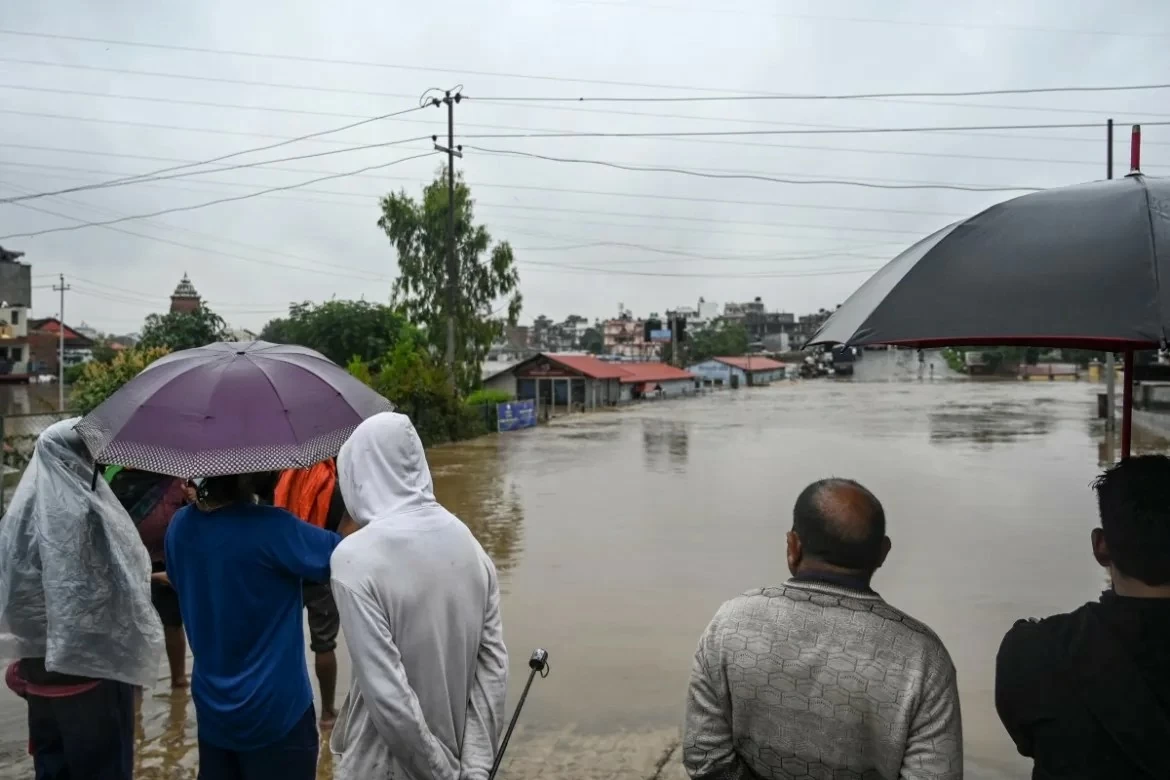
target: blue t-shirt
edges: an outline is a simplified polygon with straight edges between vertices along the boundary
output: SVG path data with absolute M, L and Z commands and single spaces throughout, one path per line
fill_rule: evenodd
M 176 513 L 165 536 L 166 572 L 178 595 L 182 617 L 194 657 L 192 688 L 200 739 L 223 749 L 242 751 L 264 747 L 284 737 L 313 704 L 305 654 L 302 615 L 302 580 L 328 582 L 330 556 L 342 537 L 315 527 L 280 508 L 240 503 L 206 513 L 191 505 Z

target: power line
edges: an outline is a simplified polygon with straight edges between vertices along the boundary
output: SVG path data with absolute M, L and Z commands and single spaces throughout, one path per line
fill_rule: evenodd
M 869 273 L 879 270 L 881 267 L 853 268 L 842 268 L 805 272 L 767 272 L 743 274 L 634 271 L 629 270 L 600 268 L 589 266 L 565 265 L 553 263 L 542 263 L 538 261 L 516 261 L 521 265 L 538 267 L 530 270 L 561 271 L 573 271 L 604 275 L 627 276 L 688 278 L 751 278 L 756 279 L 777 278 L 812 277 Z
M 224 78 L 104 67 L 74 63 L 60 63 L 14 58 L 0 58 L 0 62 L 114 73 L 122 75 L 133 75 L 273 88 L 289 89 L 363 96 L 403 98 L 408 96 L 401 93 L 390 93 L 360 90 L 320 87 L 309 85 Z M 701 135 L 799 134 L 804 133 L 867 133 L 1002 130 L 1097 128 L 1101 123 L 1067 123 L 1063 124 L 1005 125 L 904 128 L 831 128 L 812 130 L 728 131 L 714 133 L 694 132 L 685 133 L 619 134 L 568 134 L 563 137 L 647 137 Z M 1150 125 L 1170 124 L 1170 122 L 1146 121 L 1135 119 L 1135 123 Z M 548 135 L 540 137 L 562 137 Z M 500 105 L 506 104 L 500 99 Z
M 46 147 L 37 145 L 0 143 L 0 148 L 14 148 L 67 153 L 160 161 L 177 159 L 163 157 L 138 155 L 90 150 L 79 150 L 57 147 Z M 1020 188 L 1003 185 L 994 186 L 961 182 L 941 182 L 912 180 L 853 179 L 845 181 L 855 182 L 862 186 L 871 183 L 881 184 L 883 183 L 932 186 L 946 186 L 980 188 L 990 186 L 990 191 L 1016 191 Z M 227 167 L 208 171 L 196 171 L 189 174 L 176 174 L 159 177 L 163 180 L 207 173 L 226 172 L 242 167 L 250 168 L 263 167 L 265 162 L 279 162 L 284 160 L 272 160 L 248 165 Z M 705 168 L 695 169 L 704 173 L 729 174 L 740 174 L 748 172 L 743 169 Z M 803 176 L 808 175 L 783 172 L 767 172 L 767 175 L 775 178 Z M 272 168 L 271 170 L 319 173 L 328 173 L 324 171 L 314 171 L 306 169 Z M 485 154 L 526 154 L 514 150 L 503 152 L 483 150 Z M 818 183 L 817 180 L 797 179 L 793 183 Z M 634 165 L 615 162 L 614 165 Z M 151 181 L 144 180 L 135 184 Z M 469 149 L 478 147 L 465 146 Z
M 812 179 L 800 180 L 745 173 L 731 174 L 711 173 L 679 168 L 651 166 L 637 166 L 590 159 L 556 157 L 514 150 L 493 149 L 465 144 L 463 148 L 491 154 L 517 156 L 556 162 L 593 165 L 631 171 L 668 173 L 712 179 L 736 179 L 764 181 L 776 183 L 855 186 L 880 189 L 914 190 L 923 189 L 936 189 L 981 192 L 1004 192 L 1008 191 L 1031 192 L 1041 191 L 1042 188 L 1015 186 L 978 186 L 939 184 L 883 184 L 846 180 Z
M 487 188 L 564 194 L 627 198 L 743 206 L 752 206 L 865 213 L 938 216 L 956 218 L 969 216 L 965 213 L 930 210 L 800 203 L 754 200 L 723 199 L 674 195 L 554 187 L 469 181 L 467 185 L 474 189 Z M 16 167 L 40 170 L 57 170 L 106 175 L 119 175 L 112 171 L 63 166 L 15 162 L 0 162 L 0 167 Z M 381 195 L 312 188 L 300 188 L 305 192 L 352 198 L 373 198 Z M 198 188 L 173 184 L 146 184 L 142 186 L 202 193 L 226 192 L 225 190 L 202 187 Z M 353 177 L 392 181 L 417 181 L 411 177 L 379 176 L 358 176 Z M 217 180 L 207 183 L 231 187 L 253 187 L 249 183 Z M 272 168 L 272 170 L 306 173 L 324 173 L 313 169 Z M 327 200 L 304 198 L 287 198 L 306 203 L 334 203 Z M 63 175 L 39 174 L 44 177 L 76 180 L 81 177 Z
M 427 140 L 427 136 L 349 147 L 335 150 L 268 160 L 218 167 L 213 169 L 171 173 L 157 175 L 145 174 L 135 178 L 75 187 L 49 192 L 36 193 L 12 198 L 0 199 L 0 204 L 10 203 L 89 190 L 98 189 L 201 175 L 265 166 L 270 164 L 305 159 L 312 159 L 320 157 L 399 145 Z M 0 144 L 2 146 L 21 148 L 19 144 Z M 339 174 L 335 176 L 324 176 L 321 180 L 352 174 Z M 359 170 L 363 171 L 386 166 L 373 166 Z M 191 163 L 196 165 L 205 163 Z M 101 154 L 93 152 L 86 153 Z
M 511 78 L 547 82 L 592 84 L 604 86 L 629 87 L 645 89 L 666 89 L 678 91 L 726 93 L 728 89 L 690 85 L 677 85 L 616 80 L 588 79 L 538 74 L 431 67 L 359 60 L 249 51 L 244 50 L 157 43 L 8 29 L 0 29 L 1 35 L 49 40 L 58 40 L 147 49 L 274 60 L 280 61 L 351 66 L 417 72 L 450 74 L 462 77 L 471 75 L 498 78 Z M 864 21 L 898 24 L 902 22 L 891 20 L 862 20 L 828 17 L 832 21 Z M 792 18 L 819 18 L 811 15 L 780 14 Z M 1125 33 L 1142 37 L 1170 37 L 1165 34 L 1146 35 Z M 931 25 L 927 22 L 915 21 L 906 23 Z M 990 26 L 990 29 L 1005 29 L 1001 26 Z M 1083 34 L 1109 34 L 1087 31 Z M 955 26 L 943 24 L 939 26 L 950 27 Z
M 724 234 L 742 237 L 757 237 L 775 240 L 820 240 L 819 236 L 806 236 L 777 233 L 748 232 L 741 229 L 723 230 L 716 228 L 700 228 L 684 226 L 669 226 L 650 223 L 624 223 L 608 221 L 586 221 L 578 219 L 559 219 L 551 217 L 518 217 L 512 219 L 535 221 L 542 223 L 559 222 L 578 225 L 589 225 L 625 229 L 650 230 L 669 230 L 673 232 L 693 232 L 705 234 Z M 510 233 L 574 242 L 581 239 L 528 231 L 499 220 L 492 220 L 493 230 L 497 228 Z M 791 227 L 850 232 L 850 227 L 795 224 Z M 348 205 L 337 201 L 313 199 L 297 199 L 307 202 L 338 206 Z M 509 204 L 505 207 L 540 211 L 545 209 L 539 206 Z M 222 240 L 231 243 L 240 243 L 212 236 L 208 236 L 213 240 Z M 668 215 L 667 219 L 677 220 L 682 218 Z M 591 213 L 586 210 L 576 210 L 577 213 Z M 898 231 L 911 235 L 918 235 L 909 231 Z M 166 226 L 178 230 L 187 230 L 183 228 Z M 272 251 L 257 247 L 251 247 L 264 251 Z M 766 226 L 774 223 L 756 223 Z M 871 243 L 867 240 L 859 239 L 863 243 Z M 902 242 L 892 242 L 902 247 Z M 943 216 L 965 216 L 959 214 Z M 841 241 L 855 240 L 840 238 Z M 363 197 L 354 193 L 354 197 Z
M 187 163 L 156 170 L 136 176 L 116 179 L 87 186 L 81 189 L 98 189 L 146 180 L 176 171 L 215 164 L 226 160 L 245 155 L 269 150 L 323 136 L 342 132 L 374 122 L 421 110 L 427 106 L 417 106 L 408 109 L 389 113 L 341 126 L 282 140 L 268 145 L 241 150 L 205 160 Z M 54 193 L 43 193 L 27 196 L 28 199 L 77 191 L 77 188 Z
M 19 90 L 57 94 L 76 95 L 103 98 L 242 110 L 261 111 L 342 118 L 368 118 L 357 114 L 254 105 L 245 105 L 186 100 L 164 97 L 143 96 L 90 92 L 80 90 L 0 84 L 0 89 Z M 748 118 L 717 117 L 656 112 L 646 112 L 610 109 L 593 109 L 568 106 L 535 104 L 530 105 L 494 103 L 498 106 L 508 105 L 535 109 L 581 113 L 676 119 L 691 121 L 718 121 L 740 124 L 802 127 L 841 130 L 864 129 L 847 126 L 793 122 L 779 122 Z M 1023 139 L 1042 141 L 1075 142 L 1099 144 L 1099 140 L 1095 138 L 999 134 L 987 132 L 971 132 L 939 130 L 943 133 L 971 137 L 1003 138 L 1017 141 Z M 1102 110 L 1076 110 L 1075 113 L 1090 113 L 1131 116 L 1129 111 Z M 468 126 L 514 129 L 507 126 L 469 123 Z M 1146 141 L 1146 145 L 1167 146 L 1170 142 Z M 1037 111 L 1073 111 L 1072 109 L 1036 108 Z M 1150 113 L 1143 116 L 1166 117 L 1161 113 Z M 995 108 L 1016 109 L 1024 107 L 994 106 Z M 932 105 L 908 101 L 913 105 Z M 970 104 L 971 107 L 984 107 L 978 104 Z M 297 85 L 282 85 L 293 89 Z M 704 143 L 720 143 L 715 140 Z M 741 144 L 764 146 L 763 144 Z M 408 122 L 414 120 L 398 120 Z
M 962 159 L 1027 163 L 1091 166 L 1098 166 L 1100 161 L 967 154 L 955 152 L 926 152 L 915 150 L 897 150 L 814 145 L 761 143 L 683 138 L 664 139 L 680 142 L 782 149 L 794 149 L 811 151 L 922 157 L 938 159 Z M 177 131 L 239 136 L 272 138 L 292 140 L 278 135 L 211 128 L 161 124 L 126 120 L 24 111 L 13 109 L 0 108 L 0 113 L 20 116 L 127 126 Z M 558 132 L 545 128 L 528 128 L 506 125 L 479 123 L 464 123 L 464 127 L 542 132 Z M 347 142 L 333 139 L 322 139 L 311 142 L 348 146 Z M 1153 116 L 1170 116 L 1170 114 L 1149 114 Z M 728 119 L 733 123 L 745 120 Z
M 519 134 L 464 134 L 465 138 L 489 138 L 494 139 L 517 138 L 654 138 L 677 137 L 763 136 L 786 135 L 831 135 L 923 133 L 988 130 L 1066 129 L 1101 128 L 1101 122 L 1088 123 L 1066 123 L 987 125 L 932 126 L 843 128 L 695 131 L 638 131 L 624 132 L 602 131 L 572 131 L 541 133 L 534 132 Z M 1136 124 L 1147 126 L 1161 126 L 1170 125 L 1170 121 L 1151 121 L 1135 120 Z
M 0 58 L 0 62 L 47 67 L 55 67 L 129 75 L 231 84 L 235 85 L 353 95 L 365 97 L 404 98 L 409 96 L 403 93 L 393 93 L 314 86 L 310 85 L 250 80 L 105 67 L 72 63 L 62 63 L 14 58 Z M 829 127 L 807 131 L 820 133 L 875 132 L 923 132 L 928 131 L 951 132 L 965 132 L 977 130 L 1056 129 L 1081 128 L 1097 128 L 1099 123 L 1078 124 L 1050 124 L 1026 125 L 919 128 L 894 130 L 884 129 Z M 553 110 L 584 111 L 588 113 L 602 113 L 625 114 L 637 116 L 656 116 L 652 113 L 609 110 L 603 111 L 566 107 L 544 106 Z M 495 105 L 539 107 L 538 103 L 524 104 L 500 99 L 495 101 Z M 1147 121 L 1142 119 L 1133 119 L 1135 123 L 1149 125 L 1170 124 L 1170 122 Z M 698 120 L 711 118 L 674 115 L 675 118 Z M 769 131 L 769 134 L 783 133 L 792 134 L 801 131 Z
M 664 96 L 632 97 L 626 96 L 486 96 L 468 95 L 467 99 L 479 101 L 544 102 L 622 102 L 645 103 L 728 102 L 757 101 L 812 101 L 865 100 L 900 98 L 965 97 L 1036 94 L 1147 91 L 1170 89 L 1170 83 L 1103 86 L 1070 86 L 991 89 L 960 91 L 927 91 L 815 94 L 798 94 L 717 95 L 680 97 Z
M 349 277 L 363 281 L 388 281 L 388 277 L 380 277 L 371 272 L 355 268 L 350 269 L 365 275 L 359 276 L 343 271 L 351 267 L 332 264 L 321 260 L 313 261 L 317 267 L 304 267 L 271 261 L 262 260 L 201 245 L 195 245 L 141 233 L 119 227 L 104 224 L 104 229 L 143 239 L 200 252 L 219 255 L 230 258 L 263 265 L 325 275 Z M 18 207 L 76 222 L 84 221 L 66 214 L 19 202 Z M 235 243 L 245 246 L 253 246 L 188 229 L 175 226 L 162 226 L 167 228 L 227 243 Z M 255 247 L 259 250 L 303 260 L 293 255 Z M 100 212 L 113 213 L 109 211 L 86 205 L 88 209 Z M 21 189 L 10 184 L 6 184 L 10 189 Z
M 126 216 L 98 222 L 89 222 L 76 225 L 5 235 L 0 240 L 32 237 L 52 233 L 72 231 L 88 227 L 100 227 L 132 220 L 147 219 L 167 214 L 204 208 L 209 206 L 248 199 L 271 193 L 293 189 L 322 181 L 340 178 L 371 170 L 383 168 L 416 159 L 434 155 L 434 150 L 384 163 L 361 168 L 356 171 L 338 173 L 299 183 L 270 188 L 256 192 L 233 196 L 202 203 L 164 209 L 146 214 Z

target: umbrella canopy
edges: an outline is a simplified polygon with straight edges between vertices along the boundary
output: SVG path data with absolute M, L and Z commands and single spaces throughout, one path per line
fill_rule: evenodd
M 1170 179 L 1136 176 L 1049 190 L 1015 198 L 939 230 L 898 255 L 857 290 L 810 340 L 809 344 L 934 346 L 1027 345 L 1122 351 L 1158 347 L 1170 330 Z
M 76 428 L 96 460 L 183 478 L 303 468 L 335 455 L 359 422 L 377 413 L 394 410 L 391 403 L 320 354 L 305 347 L 256 342 L 218 343 L 170 354 L 152 364 L 80 421 Z

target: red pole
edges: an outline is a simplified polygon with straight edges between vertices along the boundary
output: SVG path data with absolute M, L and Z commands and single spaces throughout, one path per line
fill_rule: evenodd
M 1133 125 L 1131 136 L 1131 162 L 1130 173 L 1140 173 L 1140 157 L 1141 135 L 1140 125 Z
M 1134 352 L 1131 348 L 1124 351 L 1123 390 L 1123 408 L 1121 454 L 1121 460 L 1129 459 L 1131 452 L 1132 428 L 1133 388 Z

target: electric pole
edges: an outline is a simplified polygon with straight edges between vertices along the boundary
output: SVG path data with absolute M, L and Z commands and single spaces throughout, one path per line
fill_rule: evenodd
M 454 143 L 454 106 L 461 101 L 461 93 L 457 91 L 447 90 L 442 100 L 434 99 L 433 105 L 441 103 L 447 105 L 447 147 L 438 144 L 437 136 L 431 136 L 436 150 L 447 154 L 448 203 L 447 226 L 446 297 L 447 340 L 445 360 L 449 372 L 451 386 L 455 388 L 456 316 L 458 296 L 459 272 L 455 231 L 455 211 L 456 207 L 454 161 L 456 157 L 463 158 L 461 146 L 456 147 Z
M 71 288 L 65 283 L 64 274 L 59 274 L 59 285 L 54 285 L 52 289 L 60 293 L 59 313 L 58 366 L 58 410 L 63 412 L 65 408 L 64 395 L 65 344 L 65 323 L 64 319 L 65 307 L 65 292 Z

